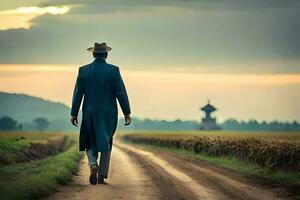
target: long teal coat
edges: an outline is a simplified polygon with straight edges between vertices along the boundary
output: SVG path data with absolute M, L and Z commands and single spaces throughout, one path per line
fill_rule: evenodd
M 82 116 L 82 121 L 80 129 L 79 146 L 80 151 L 83 151 L 87 149 L 93 149 L 99 152 L 104 152 L 111 151 L 114 133 L 116 129 L 118 118 L 117 99 L 121 107 L 123 114 L 126 115 L 131 113 L 129 102 L 125 86 L 118 67 L 107 63 L 104 59 L 97 58 L 90 64 L 80 67 L 79 70 L 73 96 L 71 112 L 71 116 L 77 116 L 78 114 L 82 99 L 83 99 Z

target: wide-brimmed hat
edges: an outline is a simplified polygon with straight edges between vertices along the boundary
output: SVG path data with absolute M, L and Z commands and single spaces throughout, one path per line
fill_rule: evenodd
M 105 42 L 104 42 L 100 44 L 98 43 L 94 43 L 94 47 L 90 47 L 86 50 L 88 51 L 98 53 L 104 53 L 112 50 L 112 48 L 108 46 L 107 46 Z

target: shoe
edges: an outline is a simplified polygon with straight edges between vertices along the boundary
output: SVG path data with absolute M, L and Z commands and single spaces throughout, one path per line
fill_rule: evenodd
M 94 164 L 94 165 L 91 166 L 90 171 L 90 176 L 89 180 L 92 185 L 93 185 L 97 184 L 97 180 L 98 182 L 97 177 L 98 166 Z
M 103 176 L 99 175 L 98 176 L 98 184 L 103 184 L 107 185 L 109 184 L 105 181 Z

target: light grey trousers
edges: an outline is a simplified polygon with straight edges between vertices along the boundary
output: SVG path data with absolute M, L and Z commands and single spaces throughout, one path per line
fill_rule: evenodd
M 109 167 L 110 161 L 111 152 L 101 152 L 100 160 L 98 165 L 98 152 L 91 149 L 87 149 L 86 152 L 88 158 L 89 166 L 96 165 L 98 166 L 98 175 L 103 176 L 101 177 L 107 178 L 108 176 Z

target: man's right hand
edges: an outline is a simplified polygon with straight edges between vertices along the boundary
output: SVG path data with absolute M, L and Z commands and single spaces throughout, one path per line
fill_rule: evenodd
M 130 125 L 132 119 L 131 118 L 130 114 L 126 115 L 125 116 L 125 126 Z
M 78 122 L 77 117 L 73 116 L 71 116 L 71 121 L 72 125 L 76 126 L 77 127 L 78 126 Z

